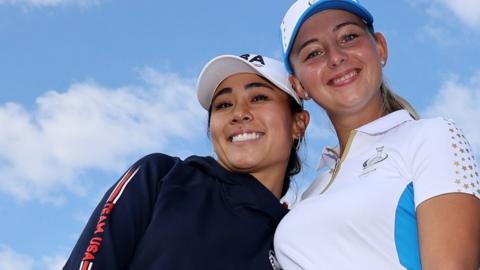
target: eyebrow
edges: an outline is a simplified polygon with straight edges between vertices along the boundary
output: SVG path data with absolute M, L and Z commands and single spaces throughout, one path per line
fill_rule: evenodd
M 245 90 L 247 90 L 253 88 L 259 87 L 263 87 L 273 90 L 273 88 L 270 84 L 262 82 L 254 82 L 250 83 L 245 86 Z
M 262 82 L 253 82 L 246 84 L 244 87 L 245 90 L 249 90 L 253 88 L 262 87 L 264 87 L 273 90 L 273 88 L 270 84 Z M 218 96 L 231 93 L 233 92 L 233 89 L 230 87 L 226 87 L 217 91 L 217 92 L 212 98 L 211 104 L 212 102 L 213 104 L 215 100 Z
M 216 98 L 221 95 L 231 93 L 233 92 L 233 89 L 229 87 L 225 87 L 227 88 L 223 88 L 218 91 L 217 92 L 212 98 L 211 103 L 212 104 L 213 104 Z
M 364 26 L 364 24 L 360 24 L 356 22 L 352 21 L 346 21 L 346 22 L 339 24 L 333 28 L 333 32 L 335 32 L 342 28 L 343 27 L 350 25 L 355 25 L 361 28 L 365 27 Z
M 358 23 L 353 21 L 346 21 L 335 26 L 332 30 L 332 32 L 336 32 L 342 28 L 349 25 L 355 25 L 360 27 L 364 27 Z M 308 40 L 301 45 L 296 51 L 297 54 L 307 46 L 312 43 L 319 41 L 318 38 L 313 38 L 309 40 Z

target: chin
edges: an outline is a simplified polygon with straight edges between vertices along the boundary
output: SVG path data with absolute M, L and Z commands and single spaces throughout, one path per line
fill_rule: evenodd
M 259 162 L 252 159 L 248 157 L 243 157 L 245 158 L 241 158 L 232 160 L 229 162 L 232 168 L 233 168 L 236 170 L 243 172 L 248 172 L 252 170 Z

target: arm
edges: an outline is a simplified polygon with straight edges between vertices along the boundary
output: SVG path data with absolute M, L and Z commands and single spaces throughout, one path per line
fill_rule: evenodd
M 120 179 L 116 184 L 109 189 L 94 211 L 73 250 L 63 270 L 127 269 L 135 252 L 135 248 L 142 237 L 145 229 L 149 224 L 155 200 L 161 185 L 161 180 L 166 171 L 171 168 L 173 159 L 158 155 L 145 157 L 131 167 Z
M 414 148 L 412 168 L 413 168 L 417 220 L 420 252 L 420 256 L 423 269 L 429 270 L 450 269 L 479 269 L 480 249 L 480 180 L 478 166 L 469 143 L 461 131 L 453 122 L 438 119 L 425 122 L 419 142 Z
M 428 270 L 453 269 L 458 270 L 467 269 L 478 270 L 480 266 L 480 200 L 472 195 L 461 193 L 451 193 L 432 198 L 420 204 L 417 209 L 417 217 L 419 236 L 421 260 L 423 269 Z

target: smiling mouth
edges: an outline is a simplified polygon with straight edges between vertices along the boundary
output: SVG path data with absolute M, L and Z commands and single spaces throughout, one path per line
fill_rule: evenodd
M 354 70 L 335 78 L 328 81 L 328 85 L 333 86 L 342 86 L 347 84 L 355 80 L 358 75 L 360 71 L 359 69 L 354 69 Z
M 235 135 L 231 137 L 231 140 L 233 143 L 238 142 L 243 142 L 257 140 L 262 136 L 263 136 L 263 134 L 258 132 L 250 132 L 248 133 L 243 133 Z

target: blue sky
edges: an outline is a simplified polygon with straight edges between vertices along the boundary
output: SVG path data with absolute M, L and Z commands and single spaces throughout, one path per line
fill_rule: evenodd
M 0 0 L 0 156 L 0 270 L 60 269 L 73 246 L 91 212 L 105 191 L 131 163 L 149 152 L 161 152 L 185 157 L 191 154 L 208 155 L 213 152 L 206 134 L 206 114 L 197 103 L 194 88 L 196 76 L 207 61 L 218 54 L 254 52 L 280 58 L 279 25 L 282 16 L 293 0 L 242 0 L 180 1 L 50 0 Z M 384 73 L 393 89 L 410 101 L 423 116 L 443 116 L 454 119 L 467 135 L 478 157 L 480 152 L 480 53 L 480 3 L 476 0 L 399 0 L 395 1 L 363 0 L 363 4 L 374 14 L 376 30 L 383 32 L 389 44 L 389 59 Z M 314 169 L 323 146 L 334 143 L 335 139 L 324 114 L 312 104 L 306 104 L 313 116 L 302 155 L 305 161 L 304 172 L 297 177 L 297 190 L 301 190 L 315 175 Z

